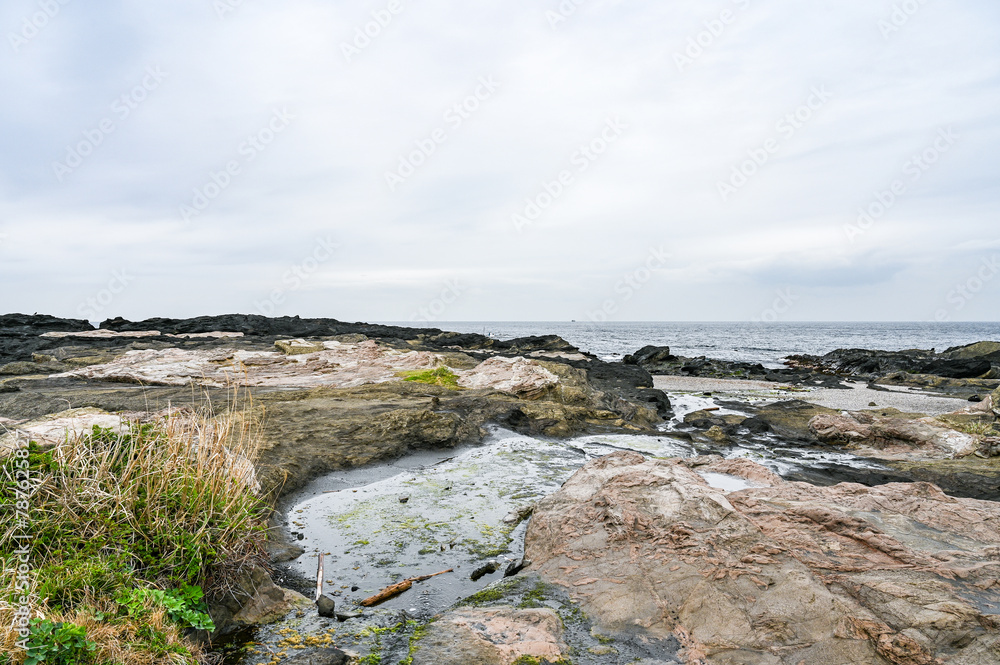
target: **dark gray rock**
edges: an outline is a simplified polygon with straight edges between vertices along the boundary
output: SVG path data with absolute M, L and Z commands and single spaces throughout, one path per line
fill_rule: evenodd
M 501 567 L 498 561 L 490 561 L 485 564 L 475 569 L 470 575 L 470 578 L 473 582 L 478 580 L 486 575 L 494 573 Z
M 332 618 L 336 616 L 335 607 L 335 599 L 328 594 L 322 594 L 316 602 L 316 603 L 320 617 Z

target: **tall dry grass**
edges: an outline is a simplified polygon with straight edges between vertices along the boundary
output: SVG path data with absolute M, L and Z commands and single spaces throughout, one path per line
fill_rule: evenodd
M 83 623 L 101 642 L 101 663 L 186 662 L 178 655 L 154 657 L 140 639 L 123 652 L 121 644 L 128 631 L 138 630 L 132 621 L 113 616 L 114 600 L 120 591 L 142 587 L 168 589 L 192 583 L 219 595 L 229 590 L 244 569 L 264 563 L 267 505 L 260 497 L 254 469 L 260 438 L 260 423 L 251 406 L 217 415 L 177 410 L 124 422 L 120 431 L 98 429 L 47 450 L 32 446 L 30 515 L 31 559 L 35 616 Z M 11 650 L 17 638 L 12 628 L 16 560 L 11 556 L 19 544 L 14 535 L 24 532 L 6 513 L 13 513 L 15 473 L 11 458 L 0 460 L 0 510 L 5 515 L 0 530 L 0 558 L 3 562 L 3 576 L 0 580 L 0 653 Z M 109 614 L 107 621 L 92 618 Z

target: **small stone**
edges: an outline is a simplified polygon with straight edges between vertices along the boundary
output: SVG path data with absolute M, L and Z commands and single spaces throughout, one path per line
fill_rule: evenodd
M 402 496 L 404 497 L 399 497 L 399 503 L 404 504 L 408 502 L 410 497 L 408 496 Z
M 295 534 L 297 535 L 296 536 L 297 540 L 304 540 L 305 535 L 303 535 L 305 534 L 300 532 Z
M 968 398 L 968 401 L 971 402 L 978 403 L 983 401 L 983 400 L 982 396 L 978 395 L 973 395 Z
M 485 564 L 477 568 L 471 573 L 470 578 L 472 581 L 476 581 L 488 574 L 491 574 L 495 572 L 499 569 L 500 565 L 497 561 L 490 561 Z
M 364 613 L 357 611 L 341 611 L 336 613 L 337 620 L 341 622 L 356 618 L 362 617 Z
M 877 407 L 877 403 L 873 401 L 871 401 L 868 406 L 871 407 Z
M 335 616 L 335 601 L 333 597 L 328 594 L 322 594 L 316 603 L 318 608 L 319 616 L 324 617 L 331 618 Z
M 510 562 L 504 572 L 504 577 L 511 577 L 522 571 L 526 566 L 530 565 L 530 561 L 523 558 Z
M 359 590 L 359 586 L 353 585 L 355 586 L 351 586 L 351 591 L 354 592 L 355 592 Z

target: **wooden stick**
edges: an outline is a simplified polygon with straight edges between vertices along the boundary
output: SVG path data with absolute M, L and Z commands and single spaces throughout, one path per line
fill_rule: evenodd
M 316 600 L 318 602 L 323 592 L 324 562 L 324 553 L 319 553 L 318 558 Z
M 433 577 L 447 573 L 453 572 L 453 569 L 449 569 L 432 574 L 417 577 L 409 578 L 411 581 L 416 582 L 424 581 Z
M 410 589 L 413 583 L 423 581 L 442 574 L 453 572 L 453 568 L 433 574 L 409 578 L 389 586 L 372 596 L 361 601 L 360 605 L 367 607 L 373 606 L 400 594 Z
M 384 589 L 375 595 L 361 601 L 360 604 L 365 607 L 370 607 L 402 593 L 412 587 L 412 581 L 407 579 L 392 585 Z

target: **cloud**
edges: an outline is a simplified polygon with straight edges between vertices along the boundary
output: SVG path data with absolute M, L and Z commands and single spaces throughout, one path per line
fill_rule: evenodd
M 469 284 L 445 317 L 493 319 L 584 318 L 653 247 L 665 246 L 673 257 L 614 317 L 625 319 L 739 319 L 753 316 L 786 284 L 801 287 L 804 301 L 789 316 L 848 320 L 868 311 L 889 318 L 927 318 L 926 293 L 949 290 L 969 252 L 996 238 L 1000 135 L 999 9 L 985 0 L 954 7 L 929 3 L 884 36 L 892 2 L 801 3 L 790 0 L 652 3 L 588 0 L 564 16 L 557 1 L 459 5 L 438 0 L 406 1 L 386 19 L 387 2 L 232 3 L 220 13 L 214 3 L 68 2 L 28 39 L 20 35 L 39 8 L 38 0 L 12 0 L 1 7 L 0 83 L 5 93 L 0 116 L 0 278 L 7 285 L 0 308 L 74 315 L 79 304 L 124 266 L 135 273 L 135 281 L 101 313 L 130 317 L 249 310 L 312 252 L 318 238 L 332 238 L 340 248 L 287 297 L 282 312 L 374 320 L 406 319 L 453 278 Z M 946 126 L 961 136 L 870 229 L 852 240 L 844 230 Z M 528 228 L 518 231 L 512 220 L 565 172 L 573 176 Z M 619 138 L 601 147 L 601 129 L 615 117 L 628 125 Z M 998 298 L 992 284 L 974 303 L 986 317 Z M 393 190 L 386 181 L 407 160 L 414 171 Z M 476 97 L 483 78 L 496 80 L 496 91 Z M 270 126 L 276 112 L 291 117 L 280 133 Z M 809 105 L 819 87 L 831 93 L 827 102 Z M 182 213 L 202 195 L 205 205 L 194 216 Z M 81 152 L 68 174 L 54 166 Z M 153 88 L 150 67 L 166 73 Z M 593 144 L 595 159 L 574 159 Z M 725 199 L 719 183 L 736 188 Z

